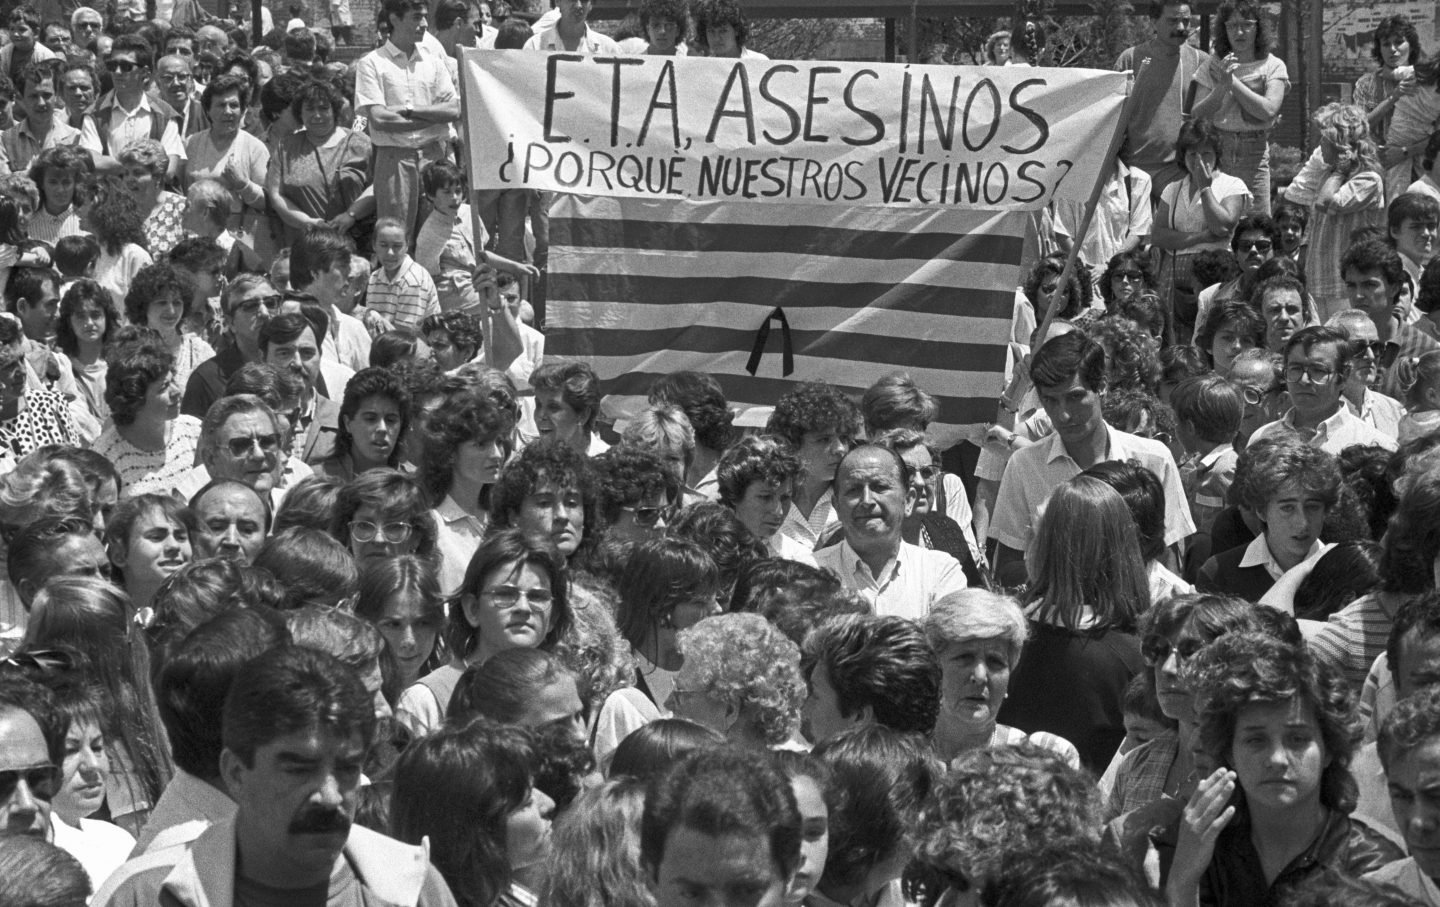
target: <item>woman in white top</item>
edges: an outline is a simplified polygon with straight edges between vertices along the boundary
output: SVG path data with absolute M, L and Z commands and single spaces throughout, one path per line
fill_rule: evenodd
M 1191 273 L 1193 259 L 1203 251 L 1226 250 L 1235 224 L 1250 204 L 1250 192 L 1243 181 L 1222 171 L 1225 162 L 1218 133 L 1208 120 L 1192 120 L 1181 126 L 1176 143 L 1177 158 L 1184 166 L 1187 175 L 1163 189 L 1154 221 L 1152 241 L 1163 252 L 1158 296 L 1172 303 L 1165 310 L 1168 343 L 1178 337 L 1191 337 L 1198 303 L 1198 287 Z
M 803 471 L 799 458 L 784 440 L 772 435 L 746 437 L 725 451 L 716 467 L 721 503 L 735 512 L 736 516 L 755 539 L 764 544 L 772 556 L 800 562 L 815 566 L 814 554 L 802 544 L 779 531 L 794 499 L 796 485 Z
M 154 337 L 127 327 L 111 352 L 104 399 L 110 410 L 110 421 L 92 448 L 114 464 L 121 477 L 121 497 L 153 491 L 169 494 L 178 479 L 195 465 L 201 420 L 179 414 L 183 390 L 176 379 L 173 355 Z
M 1215 52 L 1211 59 L 1213 89 L 1193 109 L 1194 118 L 1211 120 L 1217 129 L 1229 172 L 1246 183 L 1253 197 L 1253 209 L 1260 214 L 1270 214 L 1269 137 L 1291 83 L 1284 60 L 1271 53 L 1274 42 L 1263 8 L 1250 0 L 1222 4 L 1216 16 Z
M 101 253 L 95 267 L 94 278 L 110 292 L 117 307 L 123 307 L 132 280 L 140 269 L 152 263 L 152 256 L 147 250 L 144 229 L 145 214 L 135 196 L 118 177 L 101 177 L 95 189 L 93 199 L 83 217 L 84 227 L 95 236 L 101 247 Z
M 229 190 L 234 199 L 227 228 L 233 232 L 252 237 L 267 207 L 265 187 L 270 154 L 264 143 L 241 128 L 250 97 L 250 87 L 244 79 L 231 73 L 215 77 L 205 88 L 201 101 L 210 123 L 210 128 L 194 134 L 186 140 L 186 159 L 182 180 L 187 189 L 198 178 L 216 179 Z
M 125 298 L 125 313 L 131 324 L 151 328 L 158 333 L 174 360 L 175 381 L 181 389 L 185 388 L 192 372 L 202 363 L 216 356 L 213 348 L 199 336 L 182 331 L 191 314 L 194 292 L 188 279 L 166 261 L 144 267 L 134 277 Z

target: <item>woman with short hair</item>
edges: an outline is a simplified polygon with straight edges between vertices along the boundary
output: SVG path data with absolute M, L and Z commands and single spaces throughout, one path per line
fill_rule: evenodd
M 201 420 L 179 414 L 182 390 L 175 378 L 174 355 L 153 332 L 125 330 L 109 354 L 105 396 L 111 419 L 92 449 L 111 461 L 121 475 L 121 498 L 147 492 L 170 493 L 178 480 L 194 466 L 202 427 Z
M 401 446 L 409 424 L 409 397 L 400 381 L 385 368 L 366 368 L 357 373 L 347 382 L 341 404 L 338 428 L 334 444 L 334 454 L 315 467 L 315 473 L 332 476 L 347 482 L 372 469 L 395 469 L 399 461 Z
M 209 127 L 190 136 L 185 141 L 186 159 L 183 163 L 182 183 L 187 189 L 194 181 L 204 178 L 214 179 L 226 187 L 232 195 L 233 202 L 226 225 L 233 233 L 243 236 L 253 247 L 256 233 L 267 208 L 265 186 L 270 154 L 265 144 L 242 128 L 251 95 L 251 87 L 246 79 L 227 73 L 212 79 L 205 87 L 201 97 L 201 105 L 207 115 Z
M 144 222 L 145 245 L 151 256 L 157 259 L 169 252 L 185 235 L 183 223 L 187 203 L 185 196 L 164 190 L 170 158 L 158 140 L 146 138 L 134 142 L 121 150 L 117 158 L 125 174 L 125 184 L 138 203 Z
M 174 376 L 176 384 L 183 392 L 193 371 L 202 363 L 215 357 L 215 351 L 204 339 L 185 330 L 194 304 L 194 287 L 188 275 L 165 261 L 143 267 L 133 278 L 125 298 L 125 313 L 131 325 L 153 329 L 159 335 L 174 358 Z
M 542 365 L 530 376 L 530 383 L 535 391 L 535 421 L 541 440 L 554 439 L 569 445 L 582 455 L 594 456 L 607 450 L 609 445 L 599 437 L 596 427 L 602 396 L 599 379 L 588 364 L 577 362 L 555 362 Z
M 370 176 L 371 141 L 366 135 L 341 125 L 346 99 L 331 82 L 312 79 L 297 92 L 290 109 L 304 128 L 280 137 L 269 160 L 264 186 L 270 206 L 284 226 L 284 245 L 289 248 L 309 227 L 326 224 L 347 232 L 376 211 Z
M 386 468 L 367 471 L 341 489 L 330 525 L 330 534 L 350 550 L 360 567 L 369 558 L 413 554 L 431 558 L 435 549 L 436 532 L 424 493 L 414 479 L 393 469 Z

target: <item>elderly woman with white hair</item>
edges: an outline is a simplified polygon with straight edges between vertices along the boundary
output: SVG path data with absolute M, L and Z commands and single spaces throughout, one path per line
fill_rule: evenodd
M 685 658 L 665 705 L 673 714 L 718 731 L 732 744 L 754 749 L 780 747 L 792 739 L 799 726 L 800 709 L 807 692 L 801 673 L 799 647 L 760 615 L 745 613 L 730 613 L 706 619 L 679 633 L 679 647 Z
M 1043 731 L 1028 734 L 997 722 L 1000 705 L 1007 696 L 1011 672 L 1019 661 L 1029 630 L 1027 619 L 1015 599 L 980 588 L 971 588 L 948 595 L 937 601 L 923 623 L 925 632 L 942 665 L 942 691 L 941 706 L 934 734 L 936 752 L 948 764 L 967 751 L 996 746 L 1011 745 L 1027 741 L 1057 754 L 1073 767 L 1079 767 L 1079 754 L 1074 745 L 1062 737 Z

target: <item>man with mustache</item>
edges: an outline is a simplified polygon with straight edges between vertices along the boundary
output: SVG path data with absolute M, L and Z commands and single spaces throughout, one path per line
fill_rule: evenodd
M 240 669 L 226 698 L 222 716 L 221 780 L 237 806 L 233 819 L 216 823 L 187 847 L 160 850 L 122 866 L 94 898 L 95 907 L 137 907 L 159 903 L 212 907 L 266 903 L 389 904 L 398 907 L 450 907 L 456 901 L 421 847 L 408 846 L 353 824 L 363 760 L 375 734 L 376 718 L 371 698 L 356 673 L 333 656 L 299 646 L 285 646 L 262 654 Z
M 1136 73 L 1144 60 L 1150 63 L 1132 88 L 1135 96 L 1121 155 L 1126 164 L 1146 171 L 1151 176 L 1153 196 L 1157 199 L 1165 186 L 1184 175 L 1175 153 L 1175 140 L 1183 120 L 1197 97 L 1206 97 L 1211 86 L 1210 72 L 1212 57 L 1189 43 L 1193 13 L 1189 3 L 1172 0 L 1152 0 L 1150 14 L 1156 31 L 1152 40 L 1124 50 L 1115 64 L 1116 71 Z

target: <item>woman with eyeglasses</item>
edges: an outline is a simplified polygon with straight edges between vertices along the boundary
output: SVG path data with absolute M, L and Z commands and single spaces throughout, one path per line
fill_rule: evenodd
M 385 468 L 364 472 L 341 490 L 331 522 L 330 532 L 340 543 L 349 548 L 362 570 L 367 559 L 410 554 L 433 558 L 436 545 L 436 531 L 424 492 L 414 479 L 393 469 Z
M 73 283 L 62 298 L 56 329 L 56 345 L 70 360 L 76 384 L 92 414 L 103 423 L 111 415 L 105 400 L 105 393 L 108 365 L 104 356 L 105 347 L 118 331 L 122 318 L 108 292 L 94 280 L 82 278 Z
M 396 707 L 397 719 L 418 738 L 432 732 L 442 724 L 458 681 L 467 667 L 480 664 L 497 652 L 516 647 L 551 649 L 571 624 L 567 579 L 562 556 L 545 541 L 531 539 L 518 529 L 496 531 L 479 547 L 469 565 L 456 600 L 452 601 L 444 638 L 450 652 L 450 662 L 424 676 L 405 690 Z
M 731 509 L 754 538 L 765 546 L 771 556 L 815 566 L 813 551 L 779 531 L 794 497 L 796 484 L 801 480 L 803 468 L 799 459 L 787 443 L 774 435 L 744 437 L 723 453 L 716 469 L 721 504 Z
M 125 314 L 131 324 L 150 328 L 157 332 L 174 358 L 175 381 L 183 393 L 191 374 L 197 366 L 215 357 L 215 351 L 203 338 L 186 330 L 194 299 L 194 288 L 188 275 L 166 261 L 142 268 L 134 277 L 125 298 Z
M 894 450 L 909 467 L 911 481 L 917 492 L 916 504 L 902 522 L 902 539 L 908 543 L 943 551 L 959 561 L 970 585 L 987 586 L 981 565 L 985 561 L 973 537 L 973 526 L 959 522 L 943 508 L 942 482 L 945 476 L 940 465 L 940 457 L 923 433 L 907 428 L 896 428 L 876 435 L 872 443 Z
M 1174 813 L 1193 792 L 1200 775 L 1196 760 L 1198 755 L 1198 716 L 1194 710 L 1191 667 L 1198 651 L 1228 632 L 1260 630 L 1252 605 L 1236 597 L 1208 594 L 1183 594 L 1158 602 L 1147 615 L 1141 629 L 1141 651 L 1145 664 L 1144 681 L 1154 692 L 1164 716 L 1178 723 L 1178 728 L 1113 759 L 1113 783 L 1108 789 L 1106 816 L 1110 820 L 1136 809 L 1165 810 L 1166 805 L 1151 806 L 1168 797 L 1170 810 Z
M 353 376 L 346 385 L 341 405 L 333 455 L 316 466 L 314 472 L 347 481 L 370 470 L 397 467 L 400 455 L 400 445 L 409 424 L 409 397 L 398 378 L 384 368 L 366 368 Z
M 124 328 L 109 353 L 105 397 L 111 419 L 92 449 L 112 462 L 121 476 L 121 498 L 152 491 L 170 493 L 178 479 L 195 465 L 202 424 L 199 419 L 180 415 L 181 388 L 175 378 L 173 355 L 153 330 Z
M 446 597 L 453 596 L 463 582 L 469 563 L 491 523 L 493 487 L 513 449 L 511 442 L 514 425 L 512 414 L 482 391 L 469 385 L 451 390 L 433 410 L 426 425 L 417 478 L 431 500 L 438 534 L 437 546 L 440 556 L 440 585 Z

